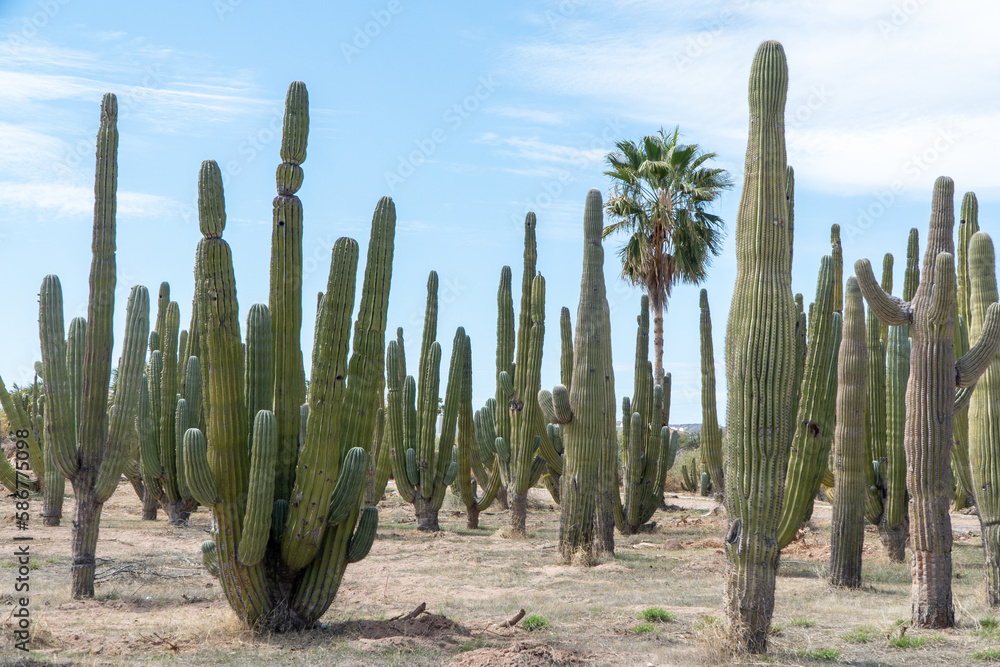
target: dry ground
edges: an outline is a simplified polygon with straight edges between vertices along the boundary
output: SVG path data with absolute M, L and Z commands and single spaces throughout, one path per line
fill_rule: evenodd
M 13 572 L 11 499 L 0 500 L 0 624 L 0 665 L 31 664 L 127 665 L 148 663 L 219 665 L 460 665 L 470 667 L 513 665 L 690 665 L 718 664 L 723 561 L 720 538 L 725 520 L 705 513 L 712 505 L 704 499 L 671 494 L 669 511 L 657 512 L 653 531 L 617 540 L 617 559 L 588 569 L 560 565 L 556 546 L 559 513 L 542 490 L 532 499 L 526 541 L 503 538 L 504 513 L 481 516 L 482 530 L 470 531 L 450 495 L 441 516 L 442 533 L 416 534 L 411 509 L 392 493 L 382 502 L 379 535 L 367 560 L 349 567 L 340 591 L 321 628 L 299 634 L 256 638 L 240 630 L 215 580 L 201 569 L 199 544 L 207 537 L 207 513 L 195 512 L 190 526 L 178 529 L 140 520 L 140 503 L 124 482 L 105 508 L 101 530 L 98 598 L 89 602 L 69 599 L 69 522 L 55 529 L 40 526 L 40 499 L 33 501 L 31 599 L 36 663 L 20 663 L 11 643 Z M 875 533 L 866 534 L 864 590 L 853 592 L 831 589 L 824 580 L 829 552 L 829 507 L 818 504 L 811 531 L 783 554 L 779 575 L 772 652 L 752 664 L 954 665 L 983 664 L 973 654 L 1000 646 L 1000 635 L 981 631 L 978 620 L 990 617 L 981 589 L 982 558 L 976 518 L 955 515 L 955 595 L 959 629 L 919 633 L 896 624 L 909 618 L 909 568 L 887 562 Z M 500 626 L 521 607 L 549 624 L 533 631 Z M 637 615 L 651 606 L 673 613 L 674 620 L 643 627 Z M 889 645 L 901 633 L 923 645 L 900 648 Z M 402 618 L 423 602 L 428 612 L 409 620 Z M 68 498 L 64 513 L 71 515 L 73 502 Z

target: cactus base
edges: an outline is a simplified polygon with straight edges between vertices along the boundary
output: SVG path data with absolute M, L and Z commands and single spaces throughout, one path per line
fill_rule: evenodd
M 884 521 L 878 525 L 880 538 L 890 561 L 896 563 L 903 563 L 905 560 L 905 547 L 909 537 L 909 531 L 908 520 L 898 525 L 888 525 Z
M 157 498 L 147 486 L 143 491 L 142 498 L 143 503 L 142 514 L 142 520 L 147 521 L 155 521 L 158 516 L 159 503 Z
M 435 507 L 432 501 L 424 498 L 418 493 L 414 503 L 417 522 L 417 530 L 425 532 L 436 532 L 440 531 L 439 520 L 439 507 Z
M 61 522 L 61 515 L 43 515 L 43 525 L 47 527 L 58 527 Z
M 99 530 L 99 524 L 103 503 L 97 502 L 91 494 L 81 494 L 82 489 L 75 486 L 76 497 L 72 536 L 72 552 L 73 556 L 71 568 L 72 575 L 71 592 L 73 599 L 94 598 L 94 582 L 96 566 L 96 548 Z
M 511 515 L 510 534 L 513 536 L 520 536 L 522 537 L 526 535 L 526 523 L 527 493 L 521 494 L 514 492 L 511 496 L 510 511 Z
M 949 524 L 947 534 L 947 551 L 932 551 L 914 550 L 912 566 L 913 574 L 912 613 L 914 625 L 921 628 L 947 628 L 954 627 L 954 607 L 950 583 L 952 579 L 951 533 Z M 938 536 L 944 538 L 944 530 Z M 947 498 L 945 498 L 945 512 L 947 507 Z
M 982 527 L 982 539 L 985 557 L 985 565 L 984 569 L 985 575 L 987 604 L 992 609 L 1000 608 L 1000 525 L 994 524 Z

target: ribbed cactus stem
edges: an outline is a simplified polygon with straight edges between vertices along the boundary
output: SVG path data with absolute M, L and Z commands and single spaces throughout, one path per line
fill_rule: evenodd
M 833 299 L 835 282 L 832 257 L 824 256 L 821 260 L 813 309 L 812 324 L 803 375 L 803 381 L 798 390 L 800 397 L 785 482 L 784 500 L 777 538 L 779 548 L 783 548 L 793 541 L 805 518 L 811 511 L 813 499 L 818 492 L 823 474 L 826 470 L 834 420 L 828 419 L 831 383 L 829 377 L 832 368 L 834 376 L 832 386 L 836 393 L 836 365 L 830 362 L 838 353 L 838 348 L 834 346 L 834 322 Z
M 292 82 L 286 97 L 281 152 L 282 163 L 278 168 L 276 177 L 278 193 L 273 202 L 269 308 L 272 320 L 272 341 L 274 352 L 274 411 L 278 426 L 278 451 L 276 497 L 289 499 L 295 505 L 292 494 L 299 443 L 299 408 L 306 398 L 301 345 L 302 305 L 302 246 L 303 214 L 301 202 L 295 193 L 301 185 L 303 177 L 300 165 L 305 158 L 309 119 L 307 90 L 302 82 Z M 344 327 L 350 323 L 349 314 Z
M 840 226 L 834 223 L 831 227 L 831 255 L 835 272 L 834 279 L 834 308 L 835 312 L 843 312 L 843 253 L 840 235 Z
M 749 89 L 750 131 L 746 157 L 744 187 L 737 219 L 736 234 L 737 275 L 726 335 L 727 401 L 726 507 L 729 519 L 725 548 L 727 562 L 725 600 L 730 638 L 737 647 L 753 652 L 766 652 L 768 630 L 773 611 L 775 578 L 779 554 L 776 537 L 784 489 L 784 475 L 788 453 L 794 386 L 796 312 L 788 267 L 789 241 L 787 226 L 784 108 L 788 82 L 788 70 L 783 48 L 778 42 L 770 41 L 761 44 L 752 64 Z
M 707 290 L 702 289 L 700 295 L 701 371 L 702 381 L 701 393 L 702 405 L 702 423 L 700 448 L 703 461 L 711 478 L 714 491 L 720 494 L 724 492 L 724 481 L 722 439 L 717 417 L 716 400 L 715 366 L 712 336 L 712 325 Z
M 919 231 L 915 228 L 911 228 L 909 232 L 908 239 L 906 257 L 907 262 L 904 274 L 904 284 L 902 297 L 903 301 L 908 302 L 912 300 L 918 286 L 920 278 L 919 253 Z
M 1000 357 L 994 356 L 987 369 L 978 381 L 969 406 L 969 425 L 970 429 L 969 452 L 976 505 L 980 521 L 985 562 L 984 567 L 987 603 L 993 609 L 1000 607 L 1000 468 L 997 464 L 1000 459 L 1000 415 L 996 407 L 1000 398 Z M 970 337 L 978 337 L 984 328 L 989 307 L 999 299 L 995 272 L 995 253 L 991 238 L 985 232 L 978 232 L 971 236 L 969 247 L 970 309 Z M 963 201 L 963 218 L 967 213 L 967 201 Z
M 565 562 L 577 560 L 585 564 L 591 564 L 595 550 L 595 522 L 600 481 L 602 448 L 607 446 L 608 433 L 615 430 L 612 368 L 610 330 L 606 315 L 608 308 L 604 279 L 604 254 L 602 244 L 603 212 L 600 190 L 592 189 L 588 192 L 584 215 L 584 256 L 580 300 L 577 313 L 572 384 L 569 395 L 573 418 L 562 427 L 564 446 L 564 467 L 561 489 L 560 551 Z
M 905 546 L 909 529 L 906 482 L 906 462 L 904 442 L 906 403 L 905 399 L 910 361 L 909 326 L 889 326 L 889 336 L 886 354 L 886 464 L 883 476 L 885 487 L 884 511 L 879 528 L 880 536 L 888 556 L 893 562 L 902 563 L 905 557 Z
M 864 539 L 864 528 L 866 469 L 871 464 L 866 459 L 866 410 L 868 402 L 867 386 L 869 357 L 866 343 L 865 318 L 862 296 L 856 278 L 852 277 L 847 280 L 843 331 L 838 360 L 838 382 L 834 444 L 834 463 L 835 485 L 831 530 L 830 584 L 834 586 L 857 588 L 861 586 L 862 551 Z

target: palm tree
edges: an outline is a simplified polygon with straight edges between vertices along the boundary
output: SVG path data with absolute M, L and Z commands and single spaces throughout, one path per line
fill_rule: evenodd
M 616 143 L 617 151 L 606 156 L 610 169 L 604 173 L 615 181 L 606 206 L 607 212 L 613 221 L 604 228 L 604 237 L 620 232 L 631 234 L 619 252 L 623 279 L 647 292 L 654 315 L 655 383 L 663 385 L 663 314 L 675 283 L 698 284 L 704 280 L 712 257 L 718 255 L 722 248 L 724 225 L 722 218 L 706 210 L 724 189 L 732 188 L 733 182 L 726 170 L 704 167 L 705 163 L 716 157 L 716 153 L 704 153 L 696 144 L 686 145 L 678 143 L 679 129 L 667 136 L 661 128 L 658 134 L 644 137 L 639 145 L 627 140 Z

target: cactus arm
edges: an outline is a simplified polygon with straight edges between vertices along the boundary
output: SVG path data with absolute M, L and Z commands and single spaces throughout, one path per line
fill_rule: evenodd
M 572 328 L 569 308 L 562 306 L 560 317 L 561 346 L 560 369 L 560 381 L 568 390 L 571 386 L 573 362 L 573 345 Z
M 10 396 L 1 377 L 0 380 L 0 406 L 7 417 L 12 432 L 24 431 L 26 436 L 17 438 L 24 440 L 28 443 L 29 462 L 37 480 L 43 480 L 45 474 L 44 455 L 35 437 L 34 430 L 31 419 L 19 403 L 15 402 Z M 8 487 L 12 492 L 17 492 L 17 484 L 12 473 L 7 473 L 7 479 L 14 487 Z M 30 486 L 38 483 L 29 480 L 27 476 L 21 472 L 22 482 Z M 7 463 L 6 458 L 0 465 Z
M 44 391 L 49 419 L 45 420 L 45 445 L 52 448 L 52 461 L 67 479 L 72 479 L 81 465 L 77 451 L 70 386 L 66 358 L 66 344 L 64 336 L 62 291 L 58 276 L 48 275 L 43 280 L 39 300 L 39 324 L 42 359 L 46 371 Z
M 976 384 L 971 384 L 973 385 L 960 387 L 956 392 L 955 411 L 958 412 L 967 408 L 969 405 L 976 386 Z
M 414 500 L 415 488 L 410 482 L 406 470 L 406 444 L 404 440 L 405 428 L 403 390 L 401 379 L 398 371 L 399 365 L 401 336 L 396 340 L 388 342 L 386 353 L 387 420 L 386 429 L 387 442 L 383 446 L 389 449 L 396 489 L 401 498 L 410 503 Z
M 118 367 L 116 401 L 112 413 L 101 465 L 95 484 L 98 502 L 104 502 L 112 495 L 117 487 L 123 469 L 129 459 L 131 439 L 140 397 L 144 366 L 145 348 L 149 327 L 149 296 L 145 287 L 137 285 L 131 291 L 126 312 L 126 327 L 122 354 Z
M 335 526 L 345 521 L 356 508 L 360 492 L 364 484 L 368 460 L 367 452 L 361 447 L 353 447 L 348 451 L 330 499 L 327 520 L 328 525 Z
M 887 294 L 876 281 L 870 262 L 866 259 L 860 259 L 855 264 L 856 277 L 865 300 L 882 323 L 890 326 L 906 324 L 912 322 L 912 312 L 909 302 L 905 302 L 901 299 Z
M 247 316 L 245 366 L 245 377 L 244 382 L 246 397 L 248 432 L 253 433 L 254 424 L 258 412 L 262 410 L 273 411 L 274 373 L 274 353 L 272 343 L 273 323 L 267 305 L 257 303 L 252 306 Z
M 358 524 L 350 540 L 347 553 L 347 563 L 355 563 L 365 558 L 368 554 L 373 543 L 377 531 L 378 519 L 378 509 L 370 506 L 365 508 L 361 514 Z
M 140 397 L 137 412 L 137 426 L 140 454 L 140 465 L 141 475 L 144 483 L 151 491 L 154 497 L 159 498 L 164 493 L 161 485 L 162 469 L 159 460 L 159 454 L 158 443 L 154 434 L 151 415 L 148 377 L 143 376 L 140 391 Z
M 221 499 L 218 485 L 207 460 L 207 443 L 204 435 L 200 430 L 193 428 L 186 431 L 182 438 L 182 445 L 184 449 L 185 476 L 189 481 L 189 487 L 193 497 L 201 504 L 209 508 L 214 508 Z
M 273 412 L 263 409 L 256 414 L 253 426 L 251 449 L 251 463 L 246 508 L 243 523 L 243 531 L 237 552 L 240 563 L 249 566 L 255 565 L 263 559 L 271 529 L 274 501 L 275 468 L 277 461 L 277 424 Z
M 1000 304 L 994 303 L 987 309 L 985 321 L 983 325 L 978 339 L 965 355 L 955 362 L 957 387 L 972 387 L 990 365 L 1000 348 Z
M 320 340 L 328 341 L 314 355 L 309 392 L 309 412 L 305 440 L 298 458 L 288 520 L 282 542 L 282 556 L 286 565 L 294 570 L 304 568 L 313 559 L 320 544 L 329 508 L 328 501 L 336 482 L 340 464 L 339 430 L 344 396 L 351 317 L 354 302 L 358 247 L 354 239 L 340 238 L 334 244 L 329 282 L 324 304 Z M 282 456 L 281 415 L 276 413 L 279 425 L 279 457 Z M 279 396 L 276 390 L 275 401 L 277 406 Z M 296 422 L 299 415 L 296 406 Z

